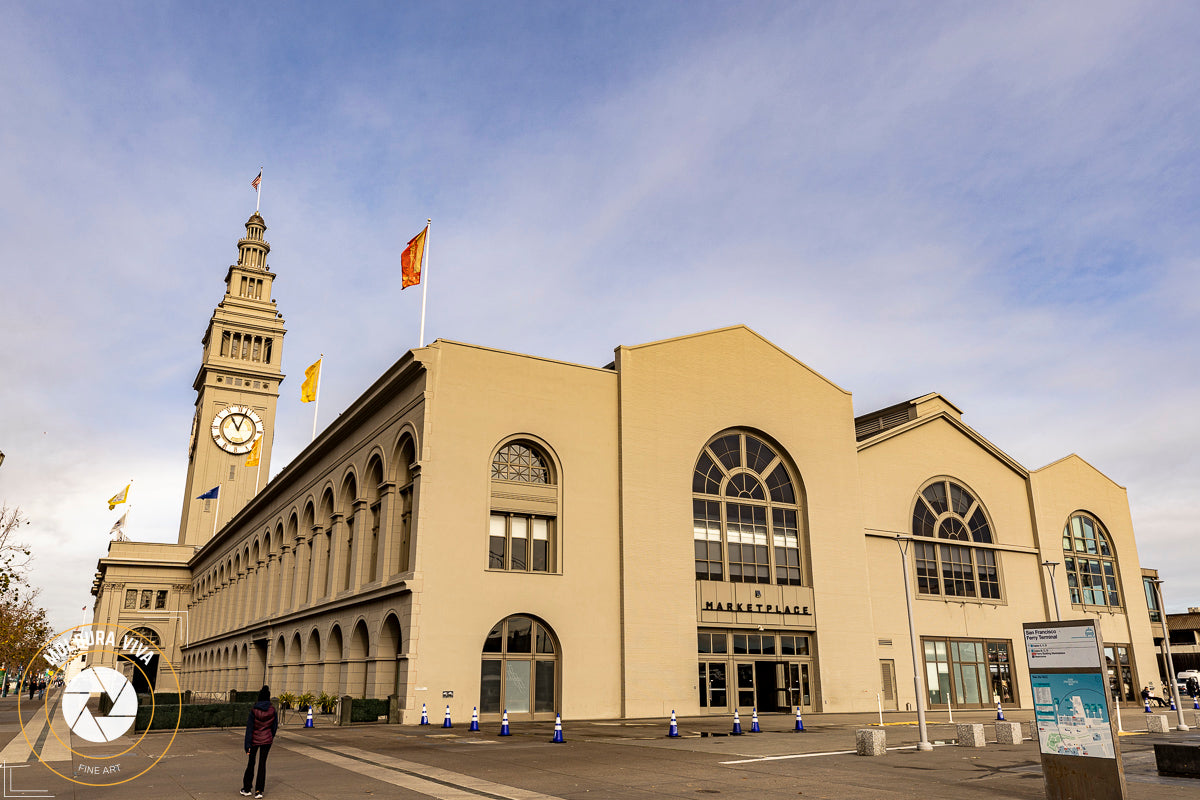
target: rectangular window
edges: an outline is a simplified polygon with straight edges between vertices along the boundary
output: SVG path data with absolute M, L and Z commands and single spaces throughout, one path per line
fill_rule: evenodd
M 152 596 L 153 594 L 152 590 L 143 590 L 141 593 L 140 604 L 139 609 L 151 609 Z
M 761 583 L 770 583 L 766 511 L 765 507 L 731 503 L 725 503 L 728 538 L 729 579 L 734 582 Z
M 135 588 L 126 590 L 124 606 L 125 609 L 135 609 L 137 604 L 138 592 Z
M 941 545 L 940 552 L 942 563 L 942 576 L 945 594 L 949 596 L 970 597 L 976 597 L 974 577 L 971 558 L 971 552 L 969 548 L 949 545 Z
M 915 545 L 916 570 L 918 593 L 940 595 L 940 586 L 936 556 L 936 545 L 918 542 Z
M 531 522 L 532 544 L 532 570 L 544 572 L 548 570 L 549 556 L 549 523 L 546 519 L 533 518 Z
M 772 509 L 773 539 L 775 547 L 776 582 L 781 585 L 801 585 L 798 530 L 796 511 L 791 509 Z
M 991 708 L 998 697 L 1001 703 L 1013 704 L 1017 703 L 1016 688 L 1011 669 L 1012 643 L 1008 640 L 959 639 L 925 639 L 923 646 L 930 706 L 946 706 L 949 702 L 955 707 L 978 708 Z
M 156 592 L 155 603 L 155 609 L 165 609 L 167 600 L 167 590 L 160 590 Z
M 230 332 L 224 331 L 221 336 L 220 349 L 220 355 L 225 357 L 229 356 L 231 336 Z
M 490 518 L 490 532 L 489 567 L 495 569 L 504 569 L 506 558 L 506 535 L 507 521 L 505 516 L 493 514 Z
M 718 502 L 693 499 L 694 544 L 695 554 L 695 568 L 697 580 L 722 580 L 723 572 L 721 546 L 720 511 Z
M 514 570 L 525 570 L 528 560 L 528 527 L 529 521 L 527 517 L 513 516 L 510 520 L 510 541 L 511 545 L 510 560 L 510 568 Z

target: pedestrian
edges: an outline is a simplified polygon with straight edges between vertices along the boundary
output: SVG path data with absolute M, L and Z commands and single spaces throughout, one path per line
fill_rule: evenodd
M 1143 690 L 1141 695 L 1144 701 L 1149 700 L 1161 707 L 1167 707 L 1168 705 L 1162 698 L 1153 694 L 1152 686 L 1146 686 Z
M 38 680 L 37 685 L 37 699 L 43 699 L 47 684 L 46 680 L 43 678 Z
M 1200 680 L 1193 676 L 1187 678 L 1186 683 L 1187 693 L 1194 698 L 1200 697 Z
M 260 690 L 257 701 L 249 713 L 246 729 L 244 745 L 248 758 L 247 764 L 243 777 L 243 784 L 240 794 L 244 796 L 251 796 L 251 781 L 255 771 L 255 759 L 258 758 L 257 774 L 254 783 L 254 798 L 263 798 L 265 786 L 266 761 L 278 727 L 278 715 L 270 699 L 270 689 L 265 684 Z
M 31 701 L 35 699 L 35 696 L 37 684 L 36 680 L 31 677 L 28 681 L 28 686 L 29 696 Z

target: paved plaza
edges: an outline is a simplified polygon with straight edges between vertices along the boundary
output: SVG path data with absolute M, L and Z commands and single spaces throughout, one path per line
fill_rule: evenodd
M 985 722 L 990 742 L 981 749 L 954 746 L 955 730 L 942 711 L 930 714 L 930 737 L 936 745 L 932 752 L 916 752 L 917 729 L 910 714 L 885 714 L 888 755 L 872 758 L 854 755 L 855 729 L 878 723 L 876 715 L 826 714 L 805 716 L 805 733 L 794 733 L 794 717 L 770 714 L 761 718 L 762 733 L 730 736 L 731 721 L 712 717 L 680 720 L 680 739 L 668 738 L 667 720 L 564 722 L 565 743 L 552 744 L 553 724 L 514 724 L 511 737 L 499 737 L 499 725 L 487 723 L 479 733 L 468 731 L 468 720 L 456 720 L 452 728 L 372 724 L 341 727 L 318 715 L 316 728 L 304 729 L 302 716 L 290 712 L 270 753 L 266 796 L 274 798 L 418 798 L 528 800 L 592 798 L 695 798 L 718 796 L 769 798 L 1044 798 L 1037 744 L 997 745 L 990 731 L 995 712 L 955 713 L 955 722 Z M 18 723 L 16 701 L 12 697 L 0 700 L 0 739 L 4 741 L 4 796 L 152 800 L 236 798 L 245 761 L 241 729 L 206 729 L 152 734 L 114 762 L 126 776 L 145 770 L 169 742 L 165 756 L 138 778 L 112 787 L 83 786 L 58 776 L 32 756 Z M 1200 732 L 1134 733 L 1120 737 L 1130 797 L 1139 800 L 1193 800 L 1200 795 L 1200 781 L 1157 776 L 1152 745 L 1155 741 L 1200 742 Z M 89 780 L 77 770 L 98 762 L 71 754 L 74 749 L 86 754 L 88 746 L 72 736 L 69 747 L 52 743 L 59 731 L 48 729 L 27 723 L 31 738 L 57 772 Z M 1146 727 L 1139 710 L 1125 708 L 1125 728 L 1133 730 Z M 1005 715 L 1012 721 L 1028 721 L 1030 713 L 1017 711 Z M 22 717 L 31 717 L 26 701 Z

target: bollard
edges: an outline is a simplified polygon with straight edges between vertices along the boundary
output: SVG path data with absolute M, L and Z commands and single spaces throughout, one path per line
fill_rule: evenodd
M 481 729 L 479 727 L 478 714 L 477 707 L 473 707 L 472 719 L 469 727 L 469 731 L 477 732 Z
M 735 708 L 734 718 L 733 722 L 732 735 L 742 735 L 742 730 L 741 728 L 738 710 Z
M 679 735 L 675 710 L 672 709 L 668 736 L 671 738 L 679 738 L 680 734 Z
M 421 719 L 419 724 L 425 726 L 430 724 L 427 712 L 426 704 L 424 702 L 422 705 Z
M 961 723 L 956 725 L 957 739 L 957 746 L 962 747 L 973 747 L 977 748 L 984 747 L 986 742 L 984 734 L 984 729 L 982 724 L 963 724 Z
M 1145 718 L 1147 725 L 1147 732 L 1154 733 L 1170 733 L 1170 727 L 1167 715 L 1164 714 L 1158 715 L 1152 715 Z
M 551 743 L 564 743 L 563 732 L 561 721 L 561 715 L 556 712 L 556 719 L 554 733 Z
M 886 735 L 884 729 L 857 729 L 856 734 L 856 753 L 860 756 L 882 756 L 886 754 Z
M 446 708 L 444 721 L 442 727 L 445 728 L 452 728 L 450 709 L 449 705 L 447 705 Z
M 308 709 L 306 721 L 304 727 L 307 728 L 314 728 L 313 712 L 311 704 Z
M 499 735 L 502 736 L 510 736 L 511 734 L 509 724 L 507 709 L 505 709 L 503 713 L 501 729 Z
M 796 721 L 795 725 L 794 732 L 804 732 L 805 730 L 801 714 L 801 708 L 797 705 L 796 712 Z
M 756 707 L 752 709 L 752 718 L 751 733 L 760 733 L 761 731 L 757 714 Z
M 1023 743 L 1023 732 L 1019 723 L 1006 721 L 995 723 L 995 731 L 997 744 L 1019 745 Z

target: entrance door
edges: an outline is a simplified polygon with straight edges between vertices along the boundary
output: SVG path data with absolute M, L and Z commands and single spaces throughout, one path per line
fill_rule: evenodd
M 894 660 L 880 660 L 881 680 L 881 697 L 883 707 L 889 710 L 898 710 L 898 699 L 896 689 L 896 678 Z
M 779 693 L 780 685 L 778 671 L 779 664 L 773 661 L 755 661 L 754 665 L 755 681 L 755 707 L 762 712 L 787 711 L 786 707 L 781 705 Z

